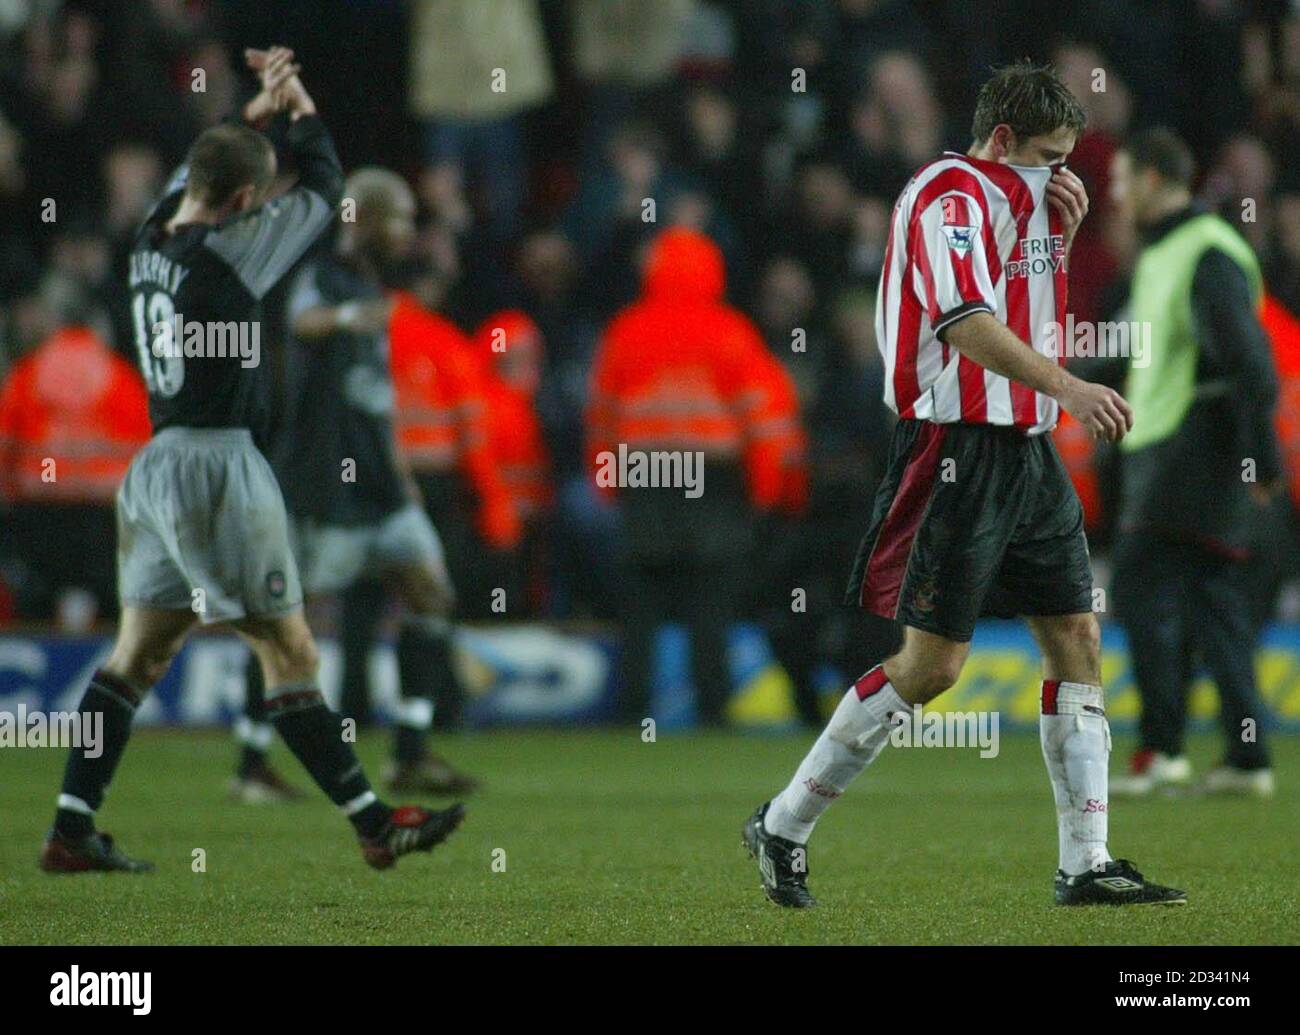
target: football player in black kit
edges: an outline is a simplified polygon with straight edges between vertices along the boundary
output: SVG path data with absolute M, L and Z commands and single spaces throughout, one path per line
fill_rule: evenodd
M 284 429 L 274 452 L 291 520 L 291 538 L 306 596 L 343 592 L 365 574 L 380 575 L 393 584 L 403 604 L 397 654 L 401 694 L 394 731 L 394 762 L 387 781 L 392 791 L 459 796 L 473 791 L 478 783 L 427 749 L 438 673 L 450 674 L 451 612 L 455 597 L 440 539 L 422 505 L 419 492 L 397 448 L 393 427 L 394 389 L 389 370 L 388 330 L 391 306 L 383 280 L 405 258 L 415 234 L 416 199 L 406 181 L 389 170 L 371 166 L 352 172 L 344 190 L 353 211 L 341 223 L 333 248 L 309 261 L 293 279 L 287 307 L 292 359 Z M 284 787 L 255 745 L 244 742 L 240 770 L 251 760 L 274 787 Z M 247 719 L 252 727 L 263 704 L 256 673 L 250 671 Z
M 291 50 L 246 51 L 263 89 L 243 110 L 244 122 L 257 124 L 273 116 L 288 117 L 287 141 L 300 176 L 297 185 L 279 198 L 263 202 L 276 171 L 275 149 L 249 125 L 223 124 L 202 133 L 138 233 L 130 260 L 130 293 L 140 359 L 149 391 L 153 438 L 134 460 L 118 494 L 120 627 L 111 655 L 91 679 L 79 711 L 103 716 L 103 735 L 93 756 L 85 748 L 73 750 L 67 763 L 54 824 L 40 855 L 41 868 L 52 872 L 145 871 L 152 865 L 130 857 L 95 828 L 94 817 L 127 743 L 134 712 L 151 686 L 160 680 L 194 624 L 229 624 L 247 641 L 260 661 L 267 690 L 267 716 L 314 780 L 353 823 L 367 863 L 382 870 L 410 851 L 427 851 L 450 835 L 464 816 L 460 804 L 438 813 L 413 806 L 390 808 L 374 794 L 337 715 L 329 710 L 317 685 L 318 650 L 303 616 L 301 582 L 290 548 L 284 498 L 260 447 L 266 415 L 259 347 L 260 301 L 326 229 L 343 195 L 342 171 L 332 142 L 297 74 Z

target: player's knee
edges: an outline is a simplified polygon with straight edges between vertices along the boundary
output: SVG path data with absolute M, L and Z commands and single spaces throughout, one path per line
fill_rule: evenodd
M 959 653 L 929 658 L 924 664 L 908 667 L 906 671 L 895 677 L 901 685 L 905 698 L 923 704 L 949 689 L 957 682 L 963 666 L 964 656 Z
M 963 656 L 959 654 L 942 656 L 930 670 L 930 682 L 929 687 L 932 697 L 944 692 L 956 684 L 960 676 L 963 665 Z
M 296 625 L 281 628 L 265 643 L 268 650 L 264 660 L 269 662 L 272 670 L 268 675 L 276 682 L 299 682 L 314 678 L 319 661 L 319 651 L 309 630 L 304 623 L 300 626 Z
M 319 663 L 319 651 L 314 639 L 308 632 L 292 637 L 283 645 L 283 660 L 286 668 L 306 678 L 315 674 Z
M 104 667 L 140 687 L 151 687 L 162 679 L 179 649 L 179 643 L 138 644 L 122 649 L 116 649 Z

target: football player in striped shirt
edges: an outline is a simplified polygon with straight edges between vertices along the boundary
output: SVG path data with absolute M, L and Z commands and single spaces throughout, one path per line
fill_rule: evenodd
M 1086 120 L 1077 101 L 1049 68 L 1020 63 L 997 70 L 978 95 L 970 151 L 942 154 L 915 173 L 895 205 L 877 300 L 876 332 L 887 370 L 885 401 L 899 416 L 884 477 L 850 582 L 849 602 L 905 626 L 902 648 L 854 682 L 785 790 L 757 809 L 744 826 L 744 844 L 758 860 L 763 888 L 772 902 L 796 908 L 815 904 L 807 886 L 807 843 L 818 818 L 888 743 L 892 717 L 929 701 L 957 682 L 979 615 L 1026 616 L 1044 657 L 1039 735 L 1056 803 L 1059 845 L 1054 898 L 1059 905 L 1185 903 L 1185 893 L 1147 881 L 1129 861 L 1112 859 L 1107 843 L 1109 731 L 1104 712 L 1098 625 L 1092 611 L 1092 580 L 1082 508 L 1049 436 L 1062 407 L 1099 439 L 1116 442 L 1131 428 L 1132 412 L 1116 391 L 1075 378 L 1063 366 L 1067 266 L 1071 242 L 1089 206 L 1085 188 L 1064 165 Z

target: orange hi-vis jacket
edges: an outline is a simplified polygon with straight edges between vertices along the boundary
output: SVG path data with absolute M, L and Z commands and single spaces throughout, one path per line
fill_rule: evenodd
M 150 438 L 147 391 L 135 369 L 86 326 L 70 326 L 57 331 L 11 369 L 0 392 L 0 493 L 10 502 L 110 504 L 135 452 Z
M 479 505 L 475 525 L 487 544 L 504 549 L 516 545 L 521 535 L 520 522 L 490 449 L 483 376 L 464 334 L 452 322 L 424 308 L 410 292 L 396 292 L 389 327 L 391 372 L 396 396 L 395 429 L 399 447 L 415 472 L 437 474 L 460 473 L 474 489 Z
M 1260 314 L 1262 324 L 1271 342 L 1279 383 L 1279 392 L 1275 415 L 1275 422 L 1289 494 L 1295 506 L 1300 510 L 1300 318 L 1266 292 Z
M 1085 527 L 1090 530 L 1097 529 L 1103 517 L 1101 488 L 1094 462 L 1095 443 L 1090 432 L 1069 414 L 1062 410 L 1059 415 L 1057 426 L 1052 433 L 1055 444 L 1068 475 L 1083 506 Z
M 732 459 L 747 470 L 750 501 L 765 510 L 779 503 L 782 486 L 779 448 L 773 448 L 771 428 L 761 420 L 770 383 L 766 347 L 749 319 L 723 303 L 724 269 L 721 253 L 712 239 L 694 230 L 675 228 L 660 233 L 651 244 L 643 279 L 643 297 L 615 316 L 605 331 L 595 359 L 586 418 L 588 463 L 593 471 L 600 469 L 602 455 L 615 455 L 623 443 L 630 450 L 702 451 L 706 456 Z
M 502 480 L 520 518 L 526 523 L 551 506 L 553 495 L 549 474 L 550 460 L 534 405 L 534 398 L 543 349 L 540 330 L 526 314 L 517 310 L 507 310 L 489 316 L 476 331 L 473 341 L 477 355 L 483 367 L 489 443 Z
M 797 392 L 794 380 L 784 364 L 769 352 L 764 349 L 764 399 L 757 416 L 758 443 L 747 458 L 751 481 L 763 476 L 753 468 L 772 462 L 780 468 L 779 509 L 792 516 L 806 512 L 809 501 L 808 437 L 801 418 Z

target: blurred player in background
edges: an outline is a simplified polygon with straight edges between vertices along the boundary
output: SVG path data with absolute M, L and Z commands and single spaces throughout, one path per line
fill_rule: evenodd
M 153 440 L 134 458 L 118 496 L 120 628 L 110 657 L 92 678 L 80 707 L 83 717 L 102 716 L 103 742 L 93 755 L 85 748 L 71 752 L 52 830 L 41 852 L 40 865 L 49 872 L 146 871 L 153 866 L 124 854 L 109 835 L 96 832 L 93 819 L 125 748 L 135 711 L 151 687 L 161 679 L 194 624 L 229 623 L 250 645 L 259 658 L 268 692 L 267 714 L 294 754 L 355 827 L 367 863 L 386 869 L 402 854 L 432 849 L 460 825 L 462 806 L 435 813 L 416 807 L 389 808 L 374 794 L 336 715 L 327 708 L 317 682 L 318 650 L 303 616 L 299 572 L 289 545 L 287 516 L 276 479 L 259 449 L 266 417 L 262 366 L 243 351 L 228 352 L 226 331 L 257 326 L 263 298 L 328 226 L 342 194 L 342 173 L 332 141 L 300 79 L 290 50 L 248 51 L 248 65 L 258 71 L 263 89 L 243 110 L 244 122 L 256 124 L 283 110 L 290 120 L 287 137 L 301 179 L 286 195 L 262 204 L 277 169 L 271 142 L 246 125 L 220 125 L 201 134 L 139 231 L 130 259 L 131 305 L 139 354 L 149 392 Z M 189 327 L 201 328 L 195 350 Z
M 1270 796 L 1274 789 L 1254 671 L 1256 632 L 1247 564 L 1256 512 L 1268 506 L 1282 483 L 1283 464 L 1272 417 L 1279 391 L 1270 345 L 1257 316 L 1264 283 L 1253 249 L 1227 221 L 1192 201 L 1194 159 L 1174 132 L 1157 128 L 1136 136 L 1115 158 L 1112 180 L 1113 198 L 1136 222 L 1144 243 L 1133 274 L 1129 319 L 1150 335 L 1149 353 L 1130 360 L 1125 393 L 1134 411 L 1135 431 L 1122 442 L 1122 487 L 1114 589 L 1142 702 L 1139 745 L 1128 774 L 1113 781 L 1116 794 L 1141 794 L 1190 784 L 1193 770 L 1183 751 L 1188 690 L 1198 659 L 1210 670 L 1218 690 L 1226 749 L 1222 764 L 1206 775 L 1206 790 Z
M 459 588 L 457 614 L 465 621 L 499 616 L 491 610 L 495 574 L 489 558 L 517 546 L 521 528 L 489 441 L 485 377 L 466 334 L 434 308 L 445 284 L 432 267 L 422 263 L 402 279 L 402 287 L 394 292 L 395 305 L 390 325 L 391 363 L 397 398 L 396 423 L 399 446 L 428 515 L 443 539 L 453 580 Z M 463 723 L 464 693 L 448 660 L 438 694 L 437 728 L 456 728 Z
M 1063 166 L 1086 119 L 1076 100 L 1050 69 L 1019 63 L 997 71 L 979 92 L 969 153 L 947 153 L 917 171 L 896 203 L 877 304 L 877 337 L 887 365 L 886 400 L 899 415 L 890 460 L 850 583 L 851 602 L 906 626 L 902 649 L 855 681 L 786 789 L 756 810 L 744 826 L 743 841 L 758 862 L 763 890 L 778 905 L 800 908 L 815 904 L 807 886 L 807 842 L 818 818 L 887 744 L 894 715 L 906 715 L 955 684 L 968 653 L 976 618 L 983 612 L 1005 617 L 1025 615 L 1044 656 L 1040 733 L 1058 816 L 1059 862 L 1053 889 L 1058 905 L 1184 903 L 1185 893 L 1147 881 L 1129 861 L 1112 859 L 1107 846 L 1109 732 L 1103 708 L 1098 624 L 1091 610 L 1092 579 L 1081 506 L 1048 434 L 1063 407 L 1100 439 L 1120 440 L 1132 425 L 1130 409 L 1114 390 L 1080 380 L 1066 371 L 1059 329 L 1065 322 L 1066 262 L 1073 237 L 1088 209 L 1083 183 Z
M 355 210 L 342 220 L 335 248 L 307 264 L 295 277 L 288 300 L 288 327 L 294 346 L 296 381 L 277 454 L 289 511 L 294 516 L 294 545 L 307 595 L 341 593 L 363 575 L 381 576 L 392 583 L 403 603 L 398 654 L 401 696 L 394 736 L 394 762 L 387 781 L 391 789 L 441 795 L 469 793 L 477 783 L 427 750 L 434 712 L 435 679 L 450 666 L 436 664 L 449 650 L 454 592 L 439 538 L 421 505 L 419 492 L 396 449 L 393 421 L 394 393 L 389 364 L 389 326 L 394 304 L 385 291 L 385 275 L 405 257 L 414 234 L 415 197 L 404 179 L 383 168 L 362 168 L 348 177 L 344 202 Z M 254 747 L 245 744 L 240 769 L 245 770 Z M 254 707 L 260 688 L 253 683 L 248 689 Z

